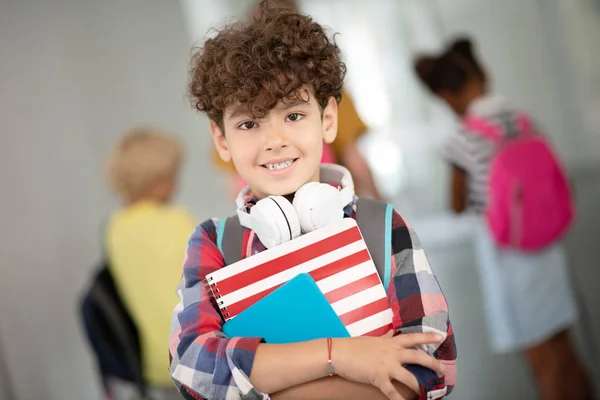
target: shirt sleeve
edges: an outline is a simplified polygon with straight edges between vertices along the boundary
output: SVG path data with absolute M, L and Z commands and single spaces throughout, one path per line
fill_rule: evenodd
M 450 322 L 447 302 L 437 280 L 430 267 L 425 253 L 415 232 L 395 210 L 392 217 L 392 255 L 393 279 L 388 288 L 388 295 L 394 316 L 393 323 L 396 334 L 431 332 L 441 334 L 445 340 L 440 344 L 422 346 L 420 349 L 440 360 L 445 368 L 445 374 L 439 374 L 434 371 L 419 365 L 406 365 L 406 369 L 415 375 L 419 383 L 420 389 L 419 399 L 428 400 L 441 398 L 450 393 L 454 387 L 456 376 L 456 349 L 453 330 Z
M 188 242 L 183 269 L 183 277 L 176 291 L 180 300 L 173 311 L 169 344 L 170 370 L 175 385 L 185 399 L 240 399 L 244 400 L 269 399 L 268 395 L 258 392 L 251 384 L 249 378 L 257 346 L 261 343 L 262 338 L 229 338 L 222 331 L 222 319 L 204 284 L 206 275 L 224 266 L 224 260 L 216 245 L 216 220 L 208 220 L 196 228 Z

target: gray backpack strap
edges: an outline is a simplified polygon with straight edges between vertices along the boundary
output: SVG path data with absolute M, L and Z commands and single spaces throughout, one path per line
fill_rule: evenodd
M 391 223 L 393 207 L 388 203 L 366 198 L 359 198 L 357 202 L 356 217 L 356 221 L 384 286 L 386 290 L 391 280 L 391 234 L 392 228 Z
M 243 235 L 244 231 L 237 216 L 232 216 L 222 220 L 219 220 L 219 224 L 217 227 L 217 245 L 224 258 L 226 265 L 229 265 L 241 260 L 242 256 Z

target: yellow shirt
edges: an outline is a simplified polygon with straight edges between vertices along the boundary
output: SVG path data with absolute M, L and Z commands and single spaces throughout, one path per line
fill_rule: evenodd
M 106 237 L 108 255 L 111 270 L 120 293 L 138 328 L 140 335 L 143 361 L 144 375 L 149 384 L 155 386 L 173 386 L 169 371 L 168 352 L 168 341 L 171 316 L 174 306 L 178 301 L 176 289 L 181 277 L 187 242 L 196 226 L 194 218 L 182 208 L 150 202 L 144 202 L 126 208 L 113 215 L 107 228 Z
M 351 97 L 344 90 L 342 93 L 342 100 L 339 104 L 338 111 L 338 133 L 335 140 L 331 145 L 333 151 L 336 158 L 336 163 L 342 163 L 341 157 L 344 149 L 347 145 L 357 140 L 361 135 L 367 131 L 367 127 L 358 114 Z M 227 163 L 222 160 L 213 145 L 212 159 L 214 166 L 226 172 L 235 172 L 235 168 L 232 162 Z

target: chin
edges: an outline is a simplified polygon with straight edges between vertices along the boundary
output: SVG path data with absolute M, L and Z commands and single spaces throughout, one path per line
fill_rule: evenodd
M 288 176 L 282 179 L 258 179 L 256 188 L 261 192 L 267 195 L 274 195 L 285 196 L 294 194 L 298 190 L 305 184 L 314 180 L 314 175 L 307 173 L 308 171 L 295 170 Z
M 265 192 L 270 195 L 274 195 L 285 196 L 295 193 L 304 183 L 290 182 L 282 183 L 277 184 L 269 185 L 265 188 Z

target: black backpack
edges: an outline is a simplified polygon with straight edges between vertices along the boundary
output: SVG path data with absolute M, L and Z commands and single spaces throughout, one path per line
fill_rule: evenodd
M 103 261 L 97 268 L 92 278 L 91 283 L 79 301 L 79 310 L 81 321 L 89 343 L 95 356 L 98 368 L 106 394 L 110 396 L 110 389 L 108 383 L 109 378 L 113 377 L 136 385 L 141 398 L 147 398 L 147 385 L 143 378 L 141 350 L 138 330 L 119 294 L 109 268 L 108 261 Z

